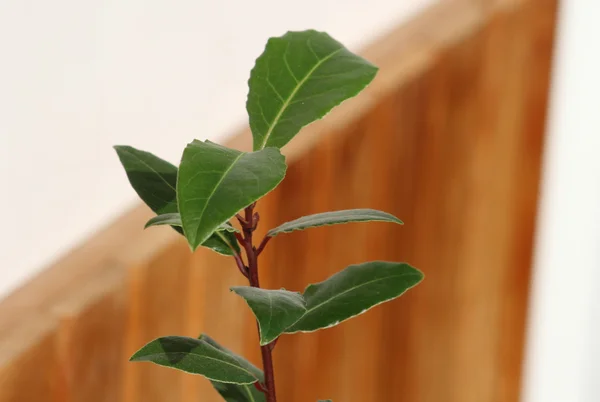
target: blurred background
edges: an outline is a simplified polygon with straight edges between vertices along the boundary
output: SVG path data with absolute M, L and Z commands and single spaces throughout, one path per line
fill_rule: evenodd
M 425 272 L 426 281 L 403 297 L 329 330 L 281 338 L 275 353 L 278 394 L 282 401 L 301 402 L 329 398 L 339 402 L 388 401 L 409 402 L 600 401 L 600 119 L 596 100 L 600 87 L 600 57 L 594 44 L 600 36 L 600 5 L 589 1 L 524 0 L 284 1 L 106 1 L 102 2 L 5 0 L 0 3 L 0 172 L 2 176 L 0 260 L 0 401 L 211 402 L 221 400 L 206 380 L 154 366 L 126 362 L 131 353 L 158 336 L 207 334 L 258 364 L 260 359 L 254 320 L 241 299 L 230 295 L 229 286 L 245 284 L 230 260 L 201 249 L 192 255 L 183 240 L 167 229 L 141 230 L 151 212 L 139 204 L 111 146 L 129 144 L 177 163 L 186 144 L 195 138 L 213 140 L 242 150 L 249 147 L 245 101 L 249 71 L 269 38 L 290 30 L 321 29 L 382 68 L 367 91 L 307 128 L 284 150 L 290 167 L 282 185 L 259 204 L 262 231 L 302 215 L 336 209 L 369 207 L 389 211 L 406 222 L 402 228 L 376 224 L 321 228 L 278 237 L 266 249 L 261 273 L 266 287 L 302 290 L 308 282 L 320 281 L 349 264 L 375 259 L 405 260 Z

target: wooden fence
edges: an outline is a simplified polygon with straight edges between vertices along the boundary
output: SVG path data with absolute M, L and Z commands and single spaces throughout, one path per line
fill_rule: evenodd
M 303 132 L 286 151 L 290 166 L 284 183 L 259 205 L 262 230 L 305 214 L 341 208 L 368 207 L 390 211 L 405 221 L 404 227 L 374 223 L 321 228 L 279 236 L 272 241 L 264 254 L 261 273 L 265 286 L 301 290 L 309 282 L 322 280 L 346 265 L 372 259 L 408 261 L 425 272 L 426 280 L 399 300 L 377 307 L 359 318 L 322 332 L 282 337 L 275 352 L 278 394 L 284 402 L 306 402 L 328 397 L 338 402 L 489 402 L 518 400 L 526 309 L 556 7 L 555 0 L 488 1 L 442 1 L 365 50 L 364 55 L 381 67 L 381 73 L 367 91 Z M 131 353 L 156 336 L 173 334 L 196 336 L 203 331 L 231 349 L 260 363 L 255 323 L 243 300 L 229 292 L 228 287 L 245 283 L 230 260 L 201 249 L 192 256 L 181 238 L 168 229 L 141 230 L 150 213 L 140 206 L 89 240 L 0 303 L 0 401 L 73 402 L 210 402 L 220 400 L 206 380 L 152 365 L 126 362 Z M 243 149 L 249 147 L 249 134 L 243 133 L 228 144 Z

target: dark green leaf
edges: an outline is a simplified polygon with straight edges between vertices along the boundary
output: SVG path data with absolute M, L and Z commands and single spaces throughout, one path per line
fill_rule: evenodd
M 180 213 L 169 213 L 167 214 L 158 215 L 152 218 L 145 224 L 145 228 L 153 226 L 167 225 L 178 226 L 182 226 Z M 219 226 L 218 231 L 226 231 L 232 233 L 236 232 L 240 233 L 240 230 L 232 226 L 230 223 L 227 222 Z
M 202 245 L 202 246 L 210 248 L 219 253 L 223 255 L 230 256 L 234 255 L 233 250 L 238 254 L 240 253 L 240 248 L 237 240 L 233 232 L 226 230 L 219 229 L 210 236 Z
M 152 218 L 145 224 L 145 228 L 152 227 L 150 226 L 167 225 L 181 227 L 182 223 L 181 222 L 181 218 L 179 213 L 168 213 L 164 214 L 158 215 Z
M 372 307 L 400 296 L 407 290 L 419 283 L 424 276 L 421 272 L 407 264 L 381 261 L 374 261 L 355 265 L 351 265 L 322 282 L 308 286 L 303 294 L 306 303 L 307 311 L 302 318 L 285 331 L 286 333 L 303 332 L 309 332 L 337 325 L 345 320 L 365 312 Z
M 326 400 L 320 400 L 317 402 L 332 402 L 332 400 L 330 399 Z
M 292 221 L 287 222 L 269 231 L 266 235 L 273 237 L 281 233 L 286 233 L 298 230 L 303 230 L 309 228 L 327 225 L 344 224 L 354 222 L 377 221 L 382 221 L 403 224 L 398 218 L 388 213 L 371 209 L 353 209 L 351 210 L 343 210 L 316 214 L 302 217 Z
M 239 384 L 251 384 L 257 381 L 262 381 L 262 374 L 258 369 L 241 357 L 230 352 L 220 347 L 211 339 L 204 335 L 198 339 L 176 336 L 162 337 L 148 343 L 131 357 L 130 361 L 149 361 L 164 366 L 203 376 L 214 381 Z
M 235 232 L 240 233 L 240 230 L 231 225 L 229 222 L 225 222 L 225 223 L 219 226 L 219 230 L 221 230 L 233 233 Z
M 276 148 L 268 148 L 257 152 L 245 153 L 218 145 L 209 141 L 203 142 L 197 140 L 187 145 L 183 154 L 178 177 L 178 203 L 185 235 L 193 251 L 202 243 L 222 224 L 230 219 L 240 210 L 251 204 L 276 187 L 285 175 L 286 168 L 285 159 Z
M 129 146 L 114 146 L 132 186 L 138 195 L 151 210 L 158 214 L 147 223 L 145 227 L 162 224 L 170 224 L 178 233 L 183 234 L 181 223 L 177 224 L 174 213 L 178 215 L 176 185 L 178 170 L 174 165 L 148 152 L 139 150 Z M 221 254 L 228 255 L 234 255 L 227 243 L 231 243 L 239 250 L 235 237 L 227 235 L 228 241 L 224 241 L 221 235 L 213 234 L 203 245 Z M 166 218 L 173 219 L 173 223 L 168 223 Z
M 270 290 L 243 286 L 245 287 L 233 287 L 231 290 L 244 298 L 256 317 L 259 324 L 260 336 L 260 344 L 264 345 L 268 344 L 274 340 L 299 319 L 306 311 L 305 302 L 302 296 L 298 293 L 285 290 Z
M 213 386 L 225 400 L 227 402 L 266 402 L 265 394 L 256 389 L 256 387 L 252 384 L 240 384 L 224 383 L 215 381 L 211 381 Z M 223 347 L 211 338 L 206 335 L 202 335 L 200 338 L 216 348 L 221 350 L 233 356 L 248 368 L 259 381 L 263 382 L 263 375 L 262 371 L 241 357 L 232 353 L 232 352 Z
M 177 167 L 168 162 L 163 160 L 148 152 L 142 151 L 129 146 L 114 146 L 116 151 L 125 170 L 131 185 L 139 196 L 155 213 L 160 214 L 172 213 L 177 212 L 176 190 L 177 172 Z
M 364 59 L 350 52 L 341 44 L 326 33 L 310 30 L 299 32 L 289 32 L 281 37 L 270 38 L 263 53 L 258 58 L 250 76 L 248 98 L 246 103 L 255 150 L 271 147 L 281 148 L 291 140 L 304 126 L 322 117 L 343 101 L 356 95 L 370 83 L 377 72 L 377 68 Z
M 266 395 L 257 389 L 254 385 L 242 384 L 234 384 L 222 383 L 211 381 L 212 384 L 215 389 L 223 398 L 227 402 L 266 402 Z
M 234 234 L 238 230 L 229 224 L 227 223 L 222 225 L 212 235 L 201 245 L 211 249 L 222 255 L 230 256 L 234 255 L 234 251 L 239 254 L 240 250 L 237 240 Z M 170 225 L 180 227 L 181 225 L 181 218 L 179 213 L 171 213 L 169 214 L 164 214 L 153 217 L 146 223 L 145 228 L 161 225 Z

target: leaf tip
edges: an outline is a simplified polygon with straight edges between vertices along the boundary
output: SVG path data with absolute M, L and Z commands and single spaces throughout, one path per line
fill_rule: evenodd
M 126 145 L 113 145 L 113 148 L 119 155 L 125 152 L 129 149 L 131 149 L 131 147 Z
M 129 359 L 130 362 L 134 362 L 139 361 L 141 360 L 142 356 L 140 355 L 141 349 L 140 349 L 132 355 Z

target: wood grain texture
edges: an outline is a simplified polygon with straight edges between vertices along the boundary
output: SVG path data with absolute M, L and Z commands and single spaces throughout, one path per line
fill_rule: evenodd
M 325 331 L 282 337 L 275 351 L 276 380 L 281 401 L 300 402 L 331 398 L 340 402 L 390 401 L 401 402 L 518 402 L 525 319 L 556 10 L 556 0 L 459 0 L 441 2 L 370 46 L 362 53 L 382 70 L 365 94 L 345 103 L 326 118 L 310 126 L 284 150 L 290 166 L 284 183 L 257 205 L 262 218 L 257 238 L 278 224 L 310 213 L 349 208 L 374 208 L 389 211 L 404 220 L 404 226 L 375 223 L 324 227 L 277 236 L 261 256 L 262 286 L 302 291 L 308 282 L 320 281 L 347 265 L 373 259 L 408 261 L 426 273 L 425 282 L 397 301 L 377 307 L 360 317 Z M 231 260 L 202 249 L 192 255 L 181 237 L 168 228 L 141 229 L 151 213 L 141 206 L 128 213 L 0 303 L 0 402 L 95 402 L 218 402 L 220 398 L 205 379 L 156 366 L 126 361 L 133 352 L 157 336 L 174 334 L 192 336 L 205 332 L 229 348 L 260 364 L 256 325 L 243 300 L 230 293 L 228 287 L 245 284 Z M 240 149 L 250 149 L 250 136 L 246 130 L 227 144 Z

